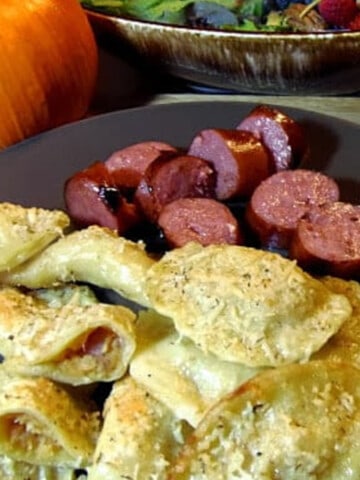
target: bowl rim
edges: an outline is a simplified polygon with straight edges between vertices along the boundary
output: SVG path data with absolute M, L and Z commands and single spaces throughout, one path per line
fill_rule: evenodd
M 189 35 L 199 35 L 207 37 L 215 36 L 229 38 L 233 37 L 238 38 L 260 38 L 264 37 L 269 38 L 269 36 L 273 38 L 308 39 L 312 38 L 316 39 L 323 38 L 330 39 L 339 37 L 352 39 L 356 38 L 360 38 L 360 30 L 348 31 L 350 30 L 329 30 L 309 32 L 291 32 L 261 31 L 257 32 L 253 31 L 238 31 L 215 29 L 201 29 L 193 28 L 181 25 L 160 23 L 161 22 L 153 22 L 146 20 L 142 20 L 118 15 L 110 14 L 92 9 L 88 7 L 82 6 L 82 7 L 90 19 L 105 20 L 115 23 L 121 24 L 125 26 L 134 26 L 146 28 L 154 30 L 163 30 L 171 32 L 187 33 Z

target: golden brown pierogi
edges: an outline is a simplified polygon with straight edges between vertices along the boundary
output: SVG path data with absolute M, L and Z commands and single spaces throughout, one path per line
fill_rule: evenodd
M 358 479 L 360 475 L 360 371 L 352 365 L 335 362 L 313 362 L 282 366 L 260 374 L 220 401 L 205 417 L 188 441 L 178 459 L 172 467 L 168 480 L 323 480 Z
M 163 315 L 172 318 L 179 333 L 190 338 L 206 352 L 210 352 L 227 361 L 239 362 L 252 367 L 275 366 L 300 361 L 305 361 L 331 337 L 351 314 L 352 308 L 346 297 L 332 292 L 323 283 L 307 274 L 293 262 L 277 254 L 241 246 L 215 245 L 204 247 L 190 242 L 184 247 L 170 251 L 148 271 L 146 285 L 147 295 L 154 309 Z

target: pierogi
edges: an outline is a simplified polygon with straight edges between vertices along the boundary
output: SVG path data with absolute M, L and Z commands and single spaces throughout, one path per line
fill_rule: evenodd
M 130 241 L 118 236 L 116 232 L 106 228 L 96 226 L 92 226 L 86 229 L 70 233 L 49 246 L 45 251 L 33 257 L 26 263 L 0 276 L 0 282 L 10 285 L 23 286 L 34 289 L 39 288 L 50 288 L 60 284 L 72 282 L 85 282 L 100 287 L 112 290 L 126 298 L 141 305 L 148 306 L 148 300 L 145 295 L 143 283 L 147 269 L 155 262 L 145 251 L 144 244 Z
M 205 247 L 193 243 L 165 254 L 159 261 L 146 252 L 144 243 L 131 241 L 106 228 L 93 226 L 80 231 L 67 232 L 68 218 L 63 213 L 0 204 L 0 297 L 0 350 L 3 360 L 0 370 L 0 476 L 10 480 L 116 480 L 124 478 L 140 480 L 321 480 L 356 479 L 360 477 L 360 369 L 360 283 L 328 277 L 314 279 L 294 263 L 278 254 L 238 246 L 220 245 Z M 115 291 L 129 301 L 130 306 L 102 304 L 96 296 L 91 285 Z M 98 392 L 107 396 L 94 406 L 93 400 Z M 75 471 L 79 466 L 85 473 Z
M 134 326 L 136 316 L 131 310 L 123 306 L 98 303 L 79 304 L 71 302 L 55 307 L 35 295 L 28 295 L 15 287 L 3 287 L 0 291 L 0 353 L 4 358 L 4 368 L 10 372 L 27 376 L 44 376 L 53 380 L 74 385 L 80 385 L 103 381 L 112 381 L 121 378 L 125 373 L 136 346 Z
M 166 480 L 168 468 L 187 436 L 192 430 L 186 423 L 180 420 L 163 404 L 153 397 L 130 377 L 126 377 L 122 380 L 114 383 L 111 391 L 106 401 L 103 413 L 104 422 L 96 448 L 92 465 L 88 470 L 88 480 L 118 480 L 122 479 L 141 480 L 149 479 L 158 480 Z
M 351 280 L 347 281 L 336 277 L 327 276 L 320 279 L 326 286 L 335 293 L 345 295 L 348 299 L 352 307 L 352 314 L 344 323 L 336 334 L 317 352 L 311 357 L 314 359 L 328 359 L 342 362 L 344 361 L 353 363 L 360 368 L 360 285 L 357 281 Z
M 136 325 L 136 333 L 137 345 L 136 350 L 130 362 L 130 375 L 157 399 L 166 405 L 179 418 L 184 419 L 193 426 L 197 425 L 207 410 L 224 395 L 232 391 L 250 378 L 256 375 L 261 369 L 251 368 L 238 363 L 223 361 L 211 353 L 205 353 L 189 339 L 178 334 L 171 319 L 162 316 L 153 311 L 140 311 Z
M 210 410 L 193 434 L 189 438 L 177 460 L 172 467 L 168 480 L 329 480 L 358 479 L 360 475 L 360 370 L 350 364 L 322 361 L 312 361 L 307 363 L 282 366 L 260 374 L 220 401 Z
M 251 367 L 267 367 L 308 360 L 312 353 L 320 349 L 351 315 L 351 305 L 344 295 L 334 293 L 318 280 L 307 274 L 293 262 L 277 254 L 242 246 L 214 245 L 204 247 L 190 242 L 184 247 L 167 252 L 148 272 L 145 285 L 148 297 L 153 308 L 163 315 L 172 318 L 179 333 L 190 338 L 206 352 L 211 352 L 223 360 L 242 363 Z
M 0 272 L 5 272 L 21 264 L 44 249 L 54 241 L 63 235 L 70 222 L 68 215 L 59 210 L 50 210 L 32 207 L 28 208 L 10 203 L 2 202 L 0 206 Z
M 84 402 L 82 398 L 73 395 L 64 387 L 45 378 L 25 378 L 8 375 L 0 368 L 0 455 L 11 458 L 15 461 L 41 466 L 74 468 L 85 467 L 90 464 L 100 430 L 100 420 L 98 414 L 90 402 Z

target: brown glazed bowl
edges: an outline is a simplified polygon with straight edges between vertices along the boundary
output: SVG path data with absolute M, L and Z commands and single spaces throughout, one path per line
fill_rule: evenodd
M 91 23 L 97 32 L 105 32 L 113 38 L 116 44 L 128 49 L 132 52 L 133 57 L 173 76 L 201 85 L 240 92 L 256 94 L 297 95 L 333 95 L 352 94 L 360 92 L 360 31 L 346 32 L 294 33 L 278 33 L 234 32 L 214 30 L 203 30 L 127 19 L 86 10 Z

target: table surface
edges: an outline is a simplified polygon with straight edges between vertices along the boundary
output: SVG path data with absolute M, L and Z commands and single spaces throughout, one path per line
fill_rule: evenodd
M 360 95 L 331 97 L 295 96 L 253 95 L 227 92 L 221 92 L 189 84 L 182 80 L 161 76 L 155 70 L 143 72 L 123 58 L 116 52 L 112 52 L 107 48 L 99 45 L 100 61 L 98 82 L 91 111 L 91 114 L 105 113 L 110 111 L 147 105 L 173 102 L 196 101 L 231 101 L 265 103 L 281 106 L 290 106 L 333 116 L 356 123 L 360 125 Z

